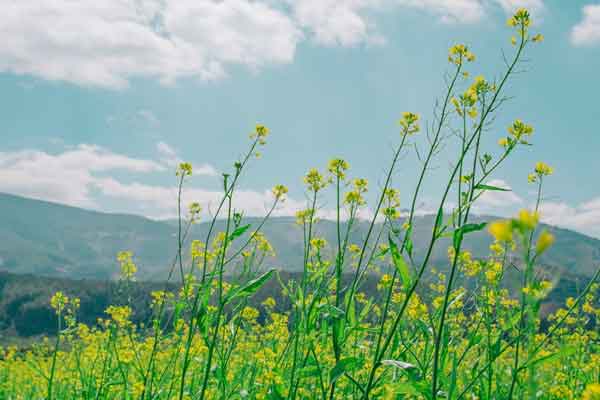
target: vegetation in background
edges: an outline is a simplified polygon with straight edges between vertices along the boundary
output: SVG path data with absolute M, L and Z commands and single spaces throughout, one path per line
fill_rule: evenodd
M 499 150 L 484 149 L 482 137 L 493 134 L 492 123 L 507 96 L 503 94 L 529 46 L 544 39 L 530 33 L 530 13 L 520 8 L 510 20 L 513 50 L 498 81 L 468 75 L 468 65 L 476 58 L 466 45 L 455 45 L 448 51 L 451 70 L 446 91 L 427 130 L 427 149 L 421 153 L 417 184 L 406 200 L 408 212 L 400 212 L 401 194 L 392 181 L 403 155 L 419 141 L 420 116 L 406 111 L 399 122 L 401 133 L 365 233 L 358 243 L 349 235 L 366 206 L 367 180 L 349 177 L 349 163 L 334 158 L 323 172 L 312 168 L 304 177 L 308 198 L 307 208 L 298 212 L 296 220 L 303 237 L 302 266 L 298 279 L 281 280 L 275 271 L 263 268 L 264 262 L 275 250 L 262 231 L 265 222 L 288 193 L 283 185 L 273 187 L 273 204 L 263 220 L 250 226 L 233 206 L 239 180 L 266 141 L 269 130 L 258 124 L 247 152 L 223 178 L 223 195 L 203 240 L 189 240 L 190 228 L 201 216 L 201 205 L 191 204 L 187 218 L 177 220 L 177 248 L 168 278 L 179 283 L 177 292 L 167 286 L 151 293 L 148 324 L 132 323 L 132 296 L 127 295 L 138 268 L 131 252 L 118 253 L 124 297 L 106 308 L 107 317 L 90 326 L 77 321 L 81 301 L 60 290 L 49 301 L 57 316 L 57 335 L 24 352 L 8 347 L 0 362 L 0 398 L 95 399 L 535 399 L 599 399 L 600 351 L 597 324 L 598 270 L 578 293 L 547 318 L 548 325 L 541 328 L 540 305 L 555 284 L 555 277 L 535 266 L 556 239 L 549 231 L 537 229 L 544 182 L 553 171 L 545 162 L 536 164 L 528 179 L 538 192 L 536 206 L 504 221 L 472 221 L 473 204 L 486 192 L 507 190 L 489 185 L 490 178 L 520 147 L 532 144 L 533 127 L 518 119 L 508 127 L 508 135 L 498 140 Z M 457 151 L 442 191 L 422 259 L 414 258 L 414 218 L 423 185 L 430 175 L 432 162 L 443 148 Z M 336 233 L 331 244 L 319 235 L 318 211 L 324 190 L 333 190 L 336 198 Z M 277 281 L 290 309 L 280 312 L 274 297 L 267 298 L 258 306 L 251 306 L 251 297 L 269 282 Z M 494 239 L 487 258 L 475 258 L 467 249 L 470 236 L 484 230 Z M 445 272 L 432 266 L 432 253 L 446 239 L 449 243 Z M 516 273 L 520 283 L 516 297 L 500 284 L 508 273 Z M 366 295 L 365 282 L 373 271 L 379 272 L 378 295 Z M 176 172 L 181 193 L 193 166 L 183 162 Z M 216 217 L 224 217 L 224 230 L 216 230 Z

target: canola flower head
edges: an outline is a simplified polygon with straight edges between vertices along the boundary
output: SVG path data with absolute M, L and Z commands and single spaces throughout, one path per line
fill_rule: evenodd
M 303 179 L 309 190 L 313 192 L 317 192 L 325 188 L 329 184 L 329 180 L 324 177 L 316 168 L 311 168 L 307 173 Z
M 266 143 L 266 138 L 268 137 L 270 130 L 265 126 L 261 124 L 257 124 L 254 131 L 250 134 L 250 138 L 257 141 L 259 145 L 265 145 Z M 260 153 L 257 153 L 258 158 Z
M 193 202 L 189 204 L 188 208 L 188 212 L 190 220 L 190 221 L 195 222 L 198 220 L 202 211 L 202 206 L 197 202 Z
M 520 8 L 515 11 L 512 17 L 508 18 L 507 25 L 511 27 L 519 27 L 526 28 L 530 26 L 531 22 L 531 17 L 529 11 L 525 8 Z
M 537 162 L 535 166 L 534 171 L 538 176 L 547 176 L 551 175 L 555 172 L 554 171 L 553 167 L 552 167 L 547 164 L 543 162 Z
M 272 190 L 272 193 L 276 200 L 281 200 L 281 201 L 285 200 L 285 197 L 288 192 L 288 188 L 281 184 L 277 184 L 279 185 L 274 186 Z
M 539 221 L 539 214 L 536 212 L 532 212 L 526 209 L 523 209 L 519 211 L 518 217 L 515 221 L 519 227 L 525 230 L 530 231 L 534 229 L 537 225 Z
M 464 61 L 471 62 L 475 61 L 475 55 L 469 51 L 467 46 L 463 44 L 456 44 L 449 49 L 448 61 L 458 66 L 462 65 Z
M 129 280 L 133 279 L 135 274 L 137 271 L 137 267 L 133 260 L 133 253 L 130 251 L 122 251 L 117 254 L 117 260 L 120 265 L 120 274 L 121 278 L 125 280 Z
M 497 221 L 491 223 L 488 227 L 488 231 L 494 238 L 498 242 L 505 242 L 503 243 L 511 242 L 513 237 L 512 226 L 511 221 L 507 220 L 503 220 Z
M 193 172 L 193 168 L 191 163 L 187 162 L 183 162 L 178 165 L 176 172 L 176 176 L 184 177 L 189 176 L 191 176 Z
M 59 314 L 63 312 L 63 311 L 69 303 L 69 297 L 65 295 L 62 291 L 58 291 L 51 297 L 50 302 L 51 307 L 57 312 L 55 313 Z
M 399 122 L 402 127 L 402 131 L 401 133 L 403 136 L 408 135 L 412 135 L 420 131 L 420 127 L 418 123 L 420 119 L 420 115 L 410 112 L 403 112 L 402 117 Z
M 588 384 L 585 389 L 582 396 L 582 400 L 600 400 L 600 383 L 591 383 L 593 384 Z
M 342 159 L 338 158 L 333 158 L 335 159 L 330 160 L 328 164 L 328 171 L 334 176 L 341 180 L 345 180 L 345 173 L 349 168 L 348 162 Z
M 548 232 L 549 231 L 543 230 L 545 231 L 542 231 L 537 240 L 536 245 L 536 252 L 537 254 L 541 254 L 544 252 L 553 245 L 555 241 L 555 236 Z
M 534 35 L 531 40 L 534 42 L 539 43 L 544 41 L 544 37 L 543 35 L 538 33 L 539 34 Z

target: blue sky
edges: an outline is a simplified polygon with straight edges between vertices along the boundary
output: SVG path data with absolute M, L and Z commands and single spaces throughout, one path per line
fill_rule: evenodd
M 270 200 L 267 192 L 276 182 L 290 186 L 290 200 L 280 213 L 292 213 L 304 200 L 301 178 L 309 167 L 323 167 L 332 156 L 348 159 L 352 175 L 369 178 L 373 195 L 391 156 L 391 147 L 399 141 L 397 121 L 402 111 L 414 111 L 430 122 L 435 101 L 442 95 L 448 47 L 457 42 L 467 43 L 478 58 L 469 68 L 472 75 L 483 74 L 491 80 L 503 71 L 501 51 L 510 52 L 510 31 L 504 22 L 516 6 L 530 7 L 536 22 L 531 30 L 545 34 L 545 43 L 528 48 L 526 71 L 510 82 L 507 94 L 515 96 L 505 105 L 485 141 L 491 150 L 511 120 L 518 117 L 535 126 L 534 147 L 520 149 L 493 179 L 514 189 L 512 193 L 484 198 L 479 211 L 506 214 L 531 204 L 533 195 L 525 177 L 536 161 L 543 160 L 554 166 L 556 173 L 547 182 L 543 217 L 548 221 L 600 237 L 599 133 L 600 2 L 589 0 L 352 0 L 185 0 L 89 1 L 46 0 L 14 2 L 0 16 L 0 29 L 4 37 L 0 50 L 0 113 L 3 139 L 0 145 L 0 191 L 106 211 L 129 212 L 160 218 L 174 215 L 174 165 L 180 160 L 192 161 L 197 172 L 190 182 L 186 197 L 210 205 L 218 197 L 219 176 L 248 146 L 248 134 L 256 123 L 264 123 L 272 129 L 261 159 L 254 162 L 242 183 L 240 206 L 250 214 L 261 214 Z M 423 212 L 438 195 L 452 157 L 445 152 L 438 158 L 423 197 Z M 407 204 L 418 164 L 413 154 L 406 154 L 393 181 Z M 325 194 L 323 208 L 331 207 L 331 199 Z

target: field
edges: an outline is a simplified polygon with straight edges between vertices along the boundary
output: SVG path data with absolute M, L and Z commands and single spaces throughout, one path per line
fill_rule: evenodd
M 249 150 L 233 164 L 232 173 L 223 175 L 223 195 L 203 240 L 190 237 L 191 227 L 199 221 L 203 205 L 194 202 L 184 211 L 179 197 L 177 249 L 164 290 L 153 290 L 145 322 L 132 322 L 132 298 L 127 296 L 139 270 L 133 253 L 124 250 L 117 255 L 120 271 L 119 288 L 125 295 L 105 310 L 106 317 L 86 325 L 77 318 L 80 301 L 66 290 L 57 292 L 48 300 L 56 315 L 57 334 L 24 349 L 13 345 L 0 351 L 0 399 L 426 399 L 481 400 L 502 399 L 600 399 L 599 270 L 563 306 L 542 317 L 541 305 L 556 284 L 558 278 L 538 265 L 540 257 L 554 245 L 555 238 L 547 229 L 539 229 L 540 207 L 545 181 L 553 175 L 553 167 L 539 161 L 523 176 L 537 193 L 537 204 L 509 219 L 473 222 L 473 208 L 482 194 L 507 190 L 488 183 L 519 150 L 534 143 L 534 127 L 516 118 L 495 148 L 485 149 L 482 138 L 498 131 L 491 128 L 509 95 L 504 93 L 531 46 L 542 45 L 543 35 L 532 32 L 530 14 L 521 8 L 509 20 L 511 50 L 496 81 L 469 74 L 469 65 L 476 57 L 465 44 L 450 47 L 448 84 L 430 122 L 423 125 L 420 115 L 403 112 L 393 157 L 380 187 L 359 178 L 351 178 L 349 162 L 334 157 L 324 170 L 310 169 L 304 177 L 308 203 L 295 217 L 303 238 L 300 273 L 287 280 L 264 262 L 277 251 L 260 229 L 286 199 L 287 187 L 274 185 L 272 206 L 263 219 L 250 225 L 233 205 L 240 178 L 266 145 L 270 129 L 258 124 L 250 136 Z M 432 223 L 423 259 L 415 260 L 412 228 L 423 186 L 431 173 L 432 162 L 441 152 L 456 151 Z M 395 189 L 392 179 L 406 153 L 420 140 L 428 146 L 416 171 L 417 183 L 409 196 L 409 188 Z M 329 190 L 336 200 L 336 239 L 328 242 L 319 233 L 320 199 Z M 485 231 L 493 240 L 488 257 L 475 257 L 468 250 L 469 236 Z M 430 258 L 441 241 L 449 241 L 447 266 L 435 268 Z M 192 164 L 180 163 L 175 175 L 181 192 L 193 171 Z M 355 222 L 368 219 L 367 232 L 359 243 L 350 240 Z M 373 215 L 364 217 L 366 192 L 379 189 Z M 267 285 L 276 284 L 279 293 L 258 303 L 252 297 Z M 377 277 L 376 292 L 365 290 L 367 280 Z

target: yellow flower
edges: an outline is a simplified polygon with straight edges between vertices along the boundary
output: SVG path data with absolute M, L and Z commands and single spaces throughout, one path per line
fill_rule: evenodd
M 471 62 L 475 60 L 475 55 L 468 50 L 468 47 L 462 44 L 458 44 L 451 47 L 449 51 L 448 61 L 458 66 L 462 64 L 464 60 Z
M 511 221 L 503 220 L 501 221 L 497 221 L 490 224 L 488 230 L 490 234 L 494 237 L 496 241 L 501 242 L 508 242 L 512 241 L 512 226 Z
M 272 192 L 275 198 L 282 201 L 285 200 L 285 196 L 288 192 L 288 188 L 284 185 L 278 184 L 272 189 Z
M 349 169 L 349 165 L 345 160 L 336 158 L 329 161 L 328 171 L 332 174 L 337 177 L 341 180 L 345 179 L 345 171 Z
M 202 210 L 202 208 L 200 204 L 196 202 L 192 202 L 188 207 L 188 211 L 190 220 L 193 221 L 193 222 L 197 220 Z
M 522 209 L 519 213 L 518 218 L 518 224 L 526 230 L 532 230 L 536 227 L 539 220 L 539 215 L 535 212 L 533 213 L 526 209 Z
M 326 187 L 328 182 L 323 176 L 316 168 L 313 168 L 305 175 L 304 180 L 310 191 L 317 192 Z
M 582 396 L 582 400 L 600 400 L 600 384 L 598 383 L 594 383 L 586 386 L 586 388 Z
M 68 296 L 64 295 L 62 291 L 57 291 L 51 298 L 50 303 L 51 307 L 55 310 L 57 314 L 59 314 L 64 310 L 66 306 L 69 302 L 69 300 Z
M 123 327 L 129 323 L 129 318 L 132 312 L 131 308 L 127 306 L 109 306 L 105 311 L 116 323 L 119 327 Z
M 507 21 L 507 25 L 511 27 L 515 27 L 519 26 L 520 27 L 527 28 L 531 23 L 530 14 L 528 10 L 524 8 L 519 8 L 511 18 Z
M 542 253 L 550 247 L 554 243 L 555 239 L 555 237 L 547 231 L 545 229 L 540 235 L 537 241 L 536 246 L 536 250 L 537 254 L 541 254 Z
M 540 176 L 548 176 L 553 174 L 554 170 L 554 169 L 547 164 L 543 162 L 537 162 L 534 169 L 535 173 L 536 173 Z
M 133 261 L 133 256 L 132 252 L 128 251 L 122 251 L 117 254 L 117 259 L 120 264 L 121 272 L 121 278 L 127 280 L 131 280 L 134 276 L 137 271 L 137 267 Z
M 398 123 L 403 127 L 402 135 L 411 135 L 418 132 L 420 129 L 418 122 L 420 118 L 418 114 L 413 113 L 409 112 L 403 112 L 402 117 Z
M 250 134 L 250 138 L 252 139 L 256 139 L 257 141 L 260 145 L 264 145 L 266 142 L 266 138 L 269 134 L 269 129 L 263 125 L 259 124 L 258 123 L 255 127 L 255 131 Z
M 535 42 L 542 42 L 544 40 L 544 36 L 541 34 L 535 34 L 537 35 L 533 36 L 532 41 Z
M 531 136 L 534 130 L 532 126 L 523 122 L 522 120 L 516 119 L 513 123 L 508 129 L 509 134 L 514 137 L 514 139 L 522 143 L 526 144 L 527 142 L 525 139 L 526 137 Z
M 176 171 L 176 175 L 179 176 L 188 176 L 192 175 L 192 167 L 191 163 L 185 162 L 181 162 L 183 163 L 180 163 Z

